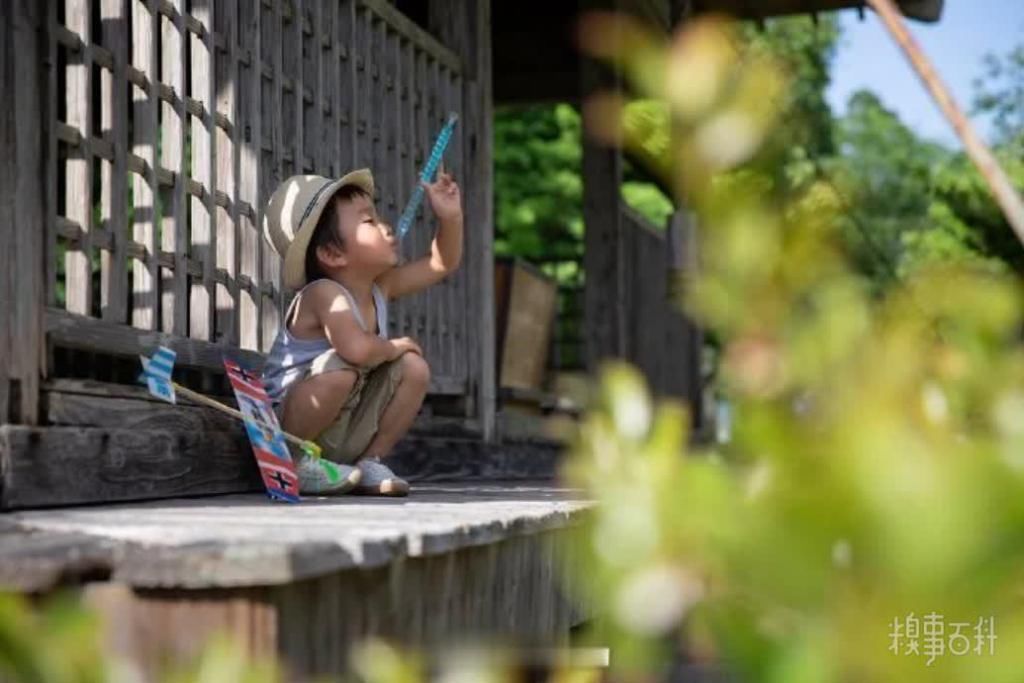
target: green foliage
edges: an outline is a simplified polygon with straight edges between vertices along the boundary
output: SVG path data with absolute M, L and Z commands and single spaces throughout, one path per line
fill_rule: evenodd
M 986 66 L 984 76 L 976 81 L 977 95 L 975 99 L 975 109 L 976 113 L 993 115 L 997 134 L 997 143 L 1003 146 L 1013 146 L 1019 154 L 1024 148 L 1024 43 L 1013 48 L 1005 55 L 989 55 L 986 59 Z
M 50 601 L 41 609 L 32 609 L 24 599 L 14 595 L 0 594 L 0 678 L 25 683 L 93 683 L 107 680 L 109 675 L 108 666 L 98 654 L 97 620 L 78 608 L 69 596 L 60 596 Z
M 502 256 L 519 256 L 533 261 L 542 257 L 577 258 L 582 254 L 582 235 L 581 124 L 578 112 L 568 105 L 538 106 L 500 109 L 495 112 L 494 133 L 496 220 L 495 253 Z
M 134 680 L 134 674 L 119 660 L 103 655 L 100 620 L 82 606 L 73 594 L 67 592 L 34 604 L 17 595 L 0 593 L 0 680 L 22 683 L 103 683 L 107 681 Z M 196 661 L 178 665 L 161 678 L 169 683 L 219 683 L 226 681 L 241 683 L 272 683 L 283 679 L 274 665 L 265 661 L 254 661 L 237 646 L 221 636 L 211 640 Z
M 929 209 L 933 201 L 933 186 L 938 165 L 947 163 L 951 153 L 939 145 L 922 141 L 870 91 L 860 91 L 850 99 L 847 116 L 836 122 L 835 134 L 840 156 L 819 161 L 824 174 L 831 178 L 848 203 L 841 221 L 843 240 L 858 268 L 878 283 L 888 284 L 900 274 L 907 246 L 919 246 L 920 233 L 934 226 Z M 948 246 L 941 253 L 946 257 L 972 252 L 968 236 L 955 231 L 950 233 L 943 231 L 939 240 Z
M 812 160 L 822 174 L 830 178 L 847 201 L 841 220 L 843 240 L 859 269 L 882 286 L 930 264 L 953 261 L 977 264 L 991 270 L 1024 270 L 1024 251 L 993 199 L 987 184 L 964 154 L 921 139 L 869 92 L 857 92 L 851 99 L 847 115 L 836 122 L 837 156 Z M 1024 122 L 1019 115 L 1024 87 L 1024 69 L 1019 64 L 1021 49 L 1015 49 L 1005 59 L 989 58 L 990 77 L 979 95 L 976 111 L 995 114 L 998 132 L 996 154 L 1015 185 L 1024 190 L 1024 163 L 1021 158 Z
M 691 173 L 678 188 L 700 216 L 703 264 L 687 295 L 686 308 L 723 341 L 722 385 L 735 406 L 737 428 L 733 442 L 718 449 L 688 447 L 685 411 L 673 402 L 653 405 L 636 371 L 617 365 L 606 369 L 597 409 L 588 416 L 566 474 L 599 502 L 578 540 L 578 578 L 601 617 L 598 639 L 612 643 L 616 673 L 638 681 L 661 670 L 660 658 L 681 641 L 693 657 L 718 661 L 742 680 L 786 683 L 842 681 L 1017 681 L 1024 664 L 1024 619 L 1021 615 L 1020 564 L 1024 557 L 1024 348 L 1019 342 L 1024 290 L 1017 278 L 970 261 L 919 264 L 880 292 L 848 260 L 842 241 L 843 196 L 827 176 L 808 179 L 781 203 L 773 173 L 759 166 L 759 150 L 774 134 L 772 113 L 761 110 L 763 83 L 779 70 L 771 60 L 724 57 L 711 70 L 706 66 L 728 41 L 729 27 L 705 20 L 676 38 L 664 68 L 686 74 L 705 67 L 710 83 L 681 83 L 672 104 Z M 964 656 L 940 654 L 929 664 L 926 639 L 920 635 L 918 656 L 889 652 L 894 620 L 935 613 L 949 624 L 966 622 L 973 652 Z M 998 644 L 974 654 L 974 626 L 993 616 Z M 744 136 L 746 144 L 726 151 L 698 143 L 709 131 Z M 609 26 L 594 25 L 596 45 Z M 649 76 L 634 87 L 664 80 Z M 912 170 L 918 159 L 902 160 Z
M 775 159 L 780 170 L 804 157 L 818 158 L 833 154 L 835 147 L 832 128 L 833 116 L 825 95 L 831 79 L 830 68 L 840 37 L 840 29 L 837 17 L 831 14 L 815 20 L 807 16 L 797 16 L 772 20 L 760 28 L 752 24 L 745 24 L 740 29 L 744 51 L 754 56 L 773 59 L 784 72 L 790 85 L 783 93 L 777 105 L 784 114 L 771 140 L 766 143 L 766 151 Z

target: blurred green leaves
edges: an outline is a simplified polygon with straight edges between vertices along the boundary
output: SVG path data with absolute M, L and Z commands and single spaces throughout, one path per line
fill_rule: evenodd
M 599 634 L 611 644 L 619 673 L 653 673 L 675 642 L 697 658 L 713 658 L 750 681 L 1015 681 L 1024 666 L 1024 622 L 1020 611 L 1024 552 L 1024 456 L 1019 455 L 1024 435 L 1024 355 L 1019 339 L 1024 298 L 1020 281 L 977 260 L 919 263 L 888 289 L 877 291 L 842 250 L 844 199 L 834 181 L 810 174 L 780 195 L 777 174 L 761 157 L 787 98 L 774 95 L 788 83 L 780 61 L 754 50 L 735 49 L 735 30 L 719 20 L 697 21 L 675 37 L 660 59 L 643 50 L 614 51 L 607 46 L 642 29 L 616 27 L 629 19 L 601 16 L 588 24 L 595 55 L 617 60 L 630 78 L 638 97 L 669 102 L 682 173 L 673 177 L 675 192 L 697 210 L 702 231 L 701 268 L 684 305 L 724 342 L 722 382 L 735 407 L 736 431 L 732 443 L 717 449 L 688 445 L 685 411 L 676 404 L 653 405 L 636 373 L 622 365 L 606 368 L 598 408 L 588 416 L 566 474 L 600 502 L 579 540 L 578 577 L 601 615 Z M 889 652 L 891 624 L 895 618 L 935 612 L 956 623 L 994 616 L 1000 642 L 994 654 L 940 658 L 929 668 L 922 659 Z M 643 144 L 644 131 L 627 126 L 629 106 L 607 94 L 584 106 L 598 138 L 623 137 L 626 145 Z M 630 62 L 633 53 L 642 54 L 642 68 Z

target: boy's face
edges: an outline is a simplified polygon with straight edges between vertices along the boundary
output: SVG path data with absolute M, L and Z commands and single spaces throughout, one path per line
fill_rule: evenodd
M 343 265 L 364 270 L 377 270 L 384 271 L 398 264 L 398 244 L 391 226 L 383 222 L 377 214 L 373 201 L 368 196 L 356 195 L 349 199 L 339 200 L 338 211 L 338 228 L 345 244 Z

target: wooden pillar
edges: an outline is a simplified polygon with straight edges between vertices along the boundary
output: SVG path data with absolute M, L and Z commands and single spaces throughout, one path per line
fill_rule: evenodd
M 47 120 L 45 92 L 51 75 L 45 64 L 47 53 L 46 13 L 55 3 L 30 0 L 11 0 L 0 4 L 0 92 L 4 93 L 0 107 L 0 422 L 37 423 L 39 387 L 42 365 L 45 259 L 44 253 L 45 215 L 44 143 L 42 121 Z
M 627 355 L 627 288 L 624 227 L 620 207 L 620 190 L 623 174 L 621 148 L 599 145 L 588 136 L 589 123 L 584 115 L 582 160 L 584 239 L 584 269 L 585 275 L 584 298 L 585 360 L 588 371 L 594 371 L 601 359 L 610 357 L 623 358 Z M 580 93 L 583 104 L 595 92 L 622 89 L 621 79 L 602 65 L 583 57 L 580 64 Z M 620 0 L 599 1 L 579 0 L 580 12 L 596 9 L 620 9 Z
M 491 0 L 430 0 L 430 31 L 461 58 L 463 70 L 461 125 L 465 133 L 463 168 L 465 177 L 457 179 L 463 190 L 466 232 L 463 265 L 472 284 L 470 288 L 468 341 L 470 390 L 475 399 L 475 412 L 486 440 L 493 438 L 496 406 L 493 264 L 493 104 L 492 83 Z

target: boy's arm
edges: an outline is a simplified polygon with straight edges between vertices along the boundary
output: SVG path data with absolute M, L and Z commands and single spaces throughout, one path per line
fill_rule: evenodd
M 457 183 L 442 169 L 437 182 L 432 184 L 424 183 L 433 211 L 438 219 L 439 227 L 432 242 L 430 255 L 422 257 L 409 263 L 395 268 L 379 278 L 377 283 L 387 297 L 392 299 L 419 291 L 435 284 L 456 270 L 461 260 L 463 247 L 463 217 L 460 192 Z
M 396 356 L 397 352 L 395 344 L 376 335 L 369 334 L 359 325 L 348 298 L 335 287 L 320 286 L 311 288 L 307 295 L 311 300 L 312 309 L 323 326 L 327 338 L 340 357 L 352 365 L 359 367 L 373 367 Z

